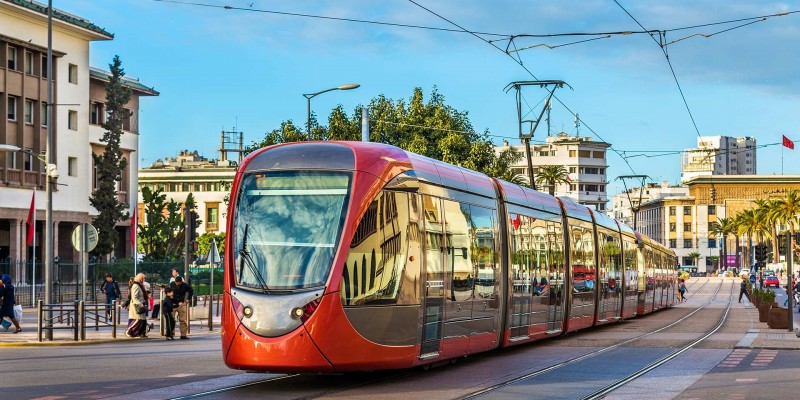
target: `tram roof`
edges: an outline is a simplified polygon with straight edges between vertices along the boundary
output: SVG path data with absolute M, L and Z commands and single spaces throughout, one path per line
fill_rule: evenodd
M 499 179 L 494 179 L 501 192 L 505 202 L 539 210 L 545 211 L 559 215 L 561 215 L 561 209 L 556 199 L 550 195 L 525 187 Z
M 591 213 L 590 209 L 584 205 L 580 204 L 576 202 L 571 198 L 562 196 L 557 198 L 564 207 L 567 217 L 570 217 L 582 220 L 588 222 L 592 222 Z

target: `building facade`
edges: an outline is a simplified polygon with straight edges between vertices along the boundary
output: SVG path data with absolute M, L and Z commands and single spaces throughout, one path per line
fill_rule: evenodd
M 640 204 L 644 204 L 664 197 L 677 196 L 686 196 L 689 192 L 687 186 L 671 185 L 666 181 L 664 181 L 659 184 L 653 183 L 647 183 L 643 188 L 637 187 L 617 194 L 612 197 L 612 205 L 607 214 L 611 217 L 629 226 L 634 227 L 633 209 L 637 208 Z M 641 215 L 637 215 L 637 223 L 640 219 Z
M 697 139 L 698 148 L 684 150 L 681 159 L 681 182 L 687 182 L 697 176 L 722 175 L 756 175 L 756 140 L 752 137 L 743 137 L 737 138 L 725 136 L 702 136 Z
M 53 230 L 54 256 L 62 260 L 76 260 L 78 255 L 71 245 L 70 237 L 75 225 L 90 222 L 97 213 L 88 200 L 95 186 L 92 153 L 102 153 L 104 146 L 100 139 L 104 130 L 100 126 L 106 114 L 98 111 L 105 101 L 105 84 L 109 74 L 89 67 L 90 42 L 114 39 L 112 34 L 84 19 L 54 9 L 53 28 L 53 107 L 47 106 L 47 8 L 39 3 L 19 0 L 0 0 L 0 108 L 5 112 L 0 121 L 0 144 L 13 145 L 39 155 L 46 150 L 47 114 L 51 112 L 52 148 L 59 175 L 53 187 Z M 37 212 L 35 252 L 37 261 L 43 256 L 45 210 L 46 206 L 44 164 L 37 157 L 21 152 L 0 152 L 0 256 L 5 263 L 18 266 L 33 256 L 34 247 L 26 245 L 26 221 L 33 191 L 38 189 L 35 205 Z M 138 149 L 138 102 L 140 96 L 155 96 L 158 92 L 128 78 L 125 83 L 134 93 L 126 107 L 133 113 L 121 139 L 121 147 L 130 164 L 119 187 L 119 198 L 131 207 L 135 204 L 129 193 L 137 184 L 135 155 Z M 130 222 L 124 221 L 117 225 L 122 237 L 114 255 L 119 258 L 131 255 L 130 246 L 126 246 Z M 18 269 L 12 269 L 18 280 L 23 281 Z
M 219 160 L 209 160 L 199 155 L 197 151 L 186 151 L 179 152 L 177 157 L 157 161 L 149 167 L 139 170 L 139 199 L 142 199 L 141 190 L 146 187 L 152 190 L 162 190 L 168 201 L 172 200 L 183 205 L 191 192 L 197 204 L 197 211 L 202 222 L 197 231 L 198 235 L 208 232 L 216 233 L 225 231 L 227 219 L 227 204 L 231 185 L 238 166 L 237 162 L 228 160 L 226 156 L 221 156 Z M 139 202 L 139 215 L 145 215 L 144 210 L 145 205 Z M 145 225 L 148 221 L 139 221 Z
M 532 145 L 531 150 L 532 162 L 535 176 L 539 166 L 552 165 L 563 166 L 569 173 L 569 182 L 556 184 L 555 195 L 569 197 L 580 203 L 600 211 L 605 211 L 608 200 L 606 191 L 607 185 L 607 162 L 606 153 L 609 143 L 593 141 L 591 137 L 571 136 L 563 132 L 553 136 L 547 137 L 544 144 Z M 524 157 L 517 163 L 511 167 L 514 172 L 523 176 L 528 180 L 527 161 Z M 511 146 L 507 141 L 504 145 L 495 147 L 495 152 L 499 153 L 508 148 L 513 147 L 524 155 L 525 149 L 524 145 L 517 145 Z M 540 190 L 547 192 L 548 188 L 536 187 Z
M 702 176 L 694 178 L 687 183 L 688 195 L 662 197 L 643 204 L 639 212 L 639 231 L 660 242 L 675 252 L 682 265 L 696 265 L 701 272 L 727 267 L 748 268 L 753 261 L 747 251 L 750 239 L 746 237 L 739 237 L 739 253 L 737 254 L 737 244 L 733 234 L 726 238 L 718 237 L 711 233 L 713 224 L 722 218 L 732 218 L 741 212 L 755 207 L 756 200 L 778 199 L 783 197 L 791 190 L 800 190 L 800 175 L 723 175 L 721 176 Z M 697 252 L 697 260 L 690 256 Z

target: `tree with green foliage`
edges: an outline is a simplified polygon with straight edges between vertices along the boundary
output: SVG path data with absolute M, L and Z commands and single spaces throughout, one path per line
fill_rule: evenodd
M 493 143 L 489 139 L 489 132 L 478 133 L 473 128 L 466 112 L 459 111 L 445 103 L 444 97 L 434 87 L 430 96 L 426 102 L 421 88 L 415 88 L 409 101 L 389 99 L 382 95 L 372 99 L 366 107 L 370 117 L 370 141 L 391 145 L 432 158 L 509 180 L 515 178 L 509 169 L 517 151 L 511 151 L 502 159 L 495 155 Z M 357 106 L 350 117 L 340 105 L 330 112 L 327 127 L 318 125 L 315 116 L 312 120 L 311 132 L 303 132 L 290 121 L 283 122 L 280 128 L 267 133 L 264 139 L 249 146 L 247 152 L 278 143 L 311 140 L 361 140 L 361 113 L 363 106 Z
M 145 209 L 144 223 L 138 226 L 138 233 L 139 252 L 145 254 L 146 258 L 152 260 L 175 259 L 183 257 L 185 245 L 185 229 L 184 214 L 181 204 L 172 199 L 166 202 L 166 196 L 161 189 L 153 190 L 145 186 L 142 190 L 142 199 Z M 183 206 L 192 210 L 196 210 L 196 203 L 193 196 L 190 192 Z
M 692 261 L 692 265 L 695 266 L 697 266 L 697 260 L 701 255 L 700 253 L 696 252 L 692 252 L 687 255 Z
M 102 125 L 105 131 L 100 141 L 106 145 L 103 155 L 92 154 L 96 166 L 97 182 L 97 187 L 90 197 L 90 204 L 98 211 L 98 215 L 93 220 L 93 225 L 97 228 L 99 236 L 97 245 L 93 252 L 97 255 L 105 255 L 111 253 L 115 248 L 118 238 L 118 234 L 115 228 L 117 223 L 129 217 L 125 210 L 128 206 L 126 203 L 119 201 L 116 190 L 117 185 L 122 179 L 122 172 L 127 165 L 127 160 L 123 158 L 120 143 L 123 132 L 123 122 L 129 118 L 130 112 L 124 108 L 131 98 L 131 90 L 125 86 L 122 80 L 124 73 L 119 57 L 115 56 L 110 66 L 111 76 L 106 88 L 106 104 L 107 116 L 106 120 Z
M 197 253 L 200 257 L 205 257 L 209 253 L 212 241 L 212 240 L 216 240 L 218 251 L 221 257 L 224 252 L 226 236 L 225 232 L 214 233 L 208 232 L 203 233 L 205 234 L 200 235 L 197 239 L 198 246 Z
M 547 187 L 550 195 L 554 196 L 556 185 L 559 183 L 568 183 L 569 181 L 567 178 L 569 174 L 565 167 L 559 165 L 546 165 L 538 167 L 538 171 L 535 175 L 535 180 L 539 185 Z

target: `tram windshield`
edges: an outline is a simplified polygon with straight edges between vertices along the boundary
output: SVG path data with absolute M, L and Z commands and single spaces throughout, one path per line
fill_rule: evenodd
M 234 266 L 237 286 L 264 291 L 289 290 L 323 286 L 327 279 L 342 227 L 349 192 L 350 174 L 342 172 L 296 171 L 271 171 L 248 174 L 242 178 L 234 223 L 235 231 Z

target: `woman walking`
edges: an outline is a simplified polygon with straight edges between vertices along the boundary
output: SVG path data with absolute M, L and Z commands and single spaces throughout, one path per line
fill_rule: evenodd
M 146 319 L 148 298 L 146 291 L 143 284 L 145 275 L 140 273 L 135 277 L 129 293 L 130 301 L 128 308 L 129 323 L 126 332 L 126 336 L 131 337 L 146 337 L 147 327 Z
M 15 298 L 15 293 L 10 274 L 3 274 L 1 279 L 3 284 L 0 294 L 2 298 L 2 302 L 0 306 L 0 320 L 6 317 L 12 322 L 15 327 L 15 331 L 12 333 L 18 333 L 22 331 L 18 320 L 15 315 L 14 308 L 16 303 Z

